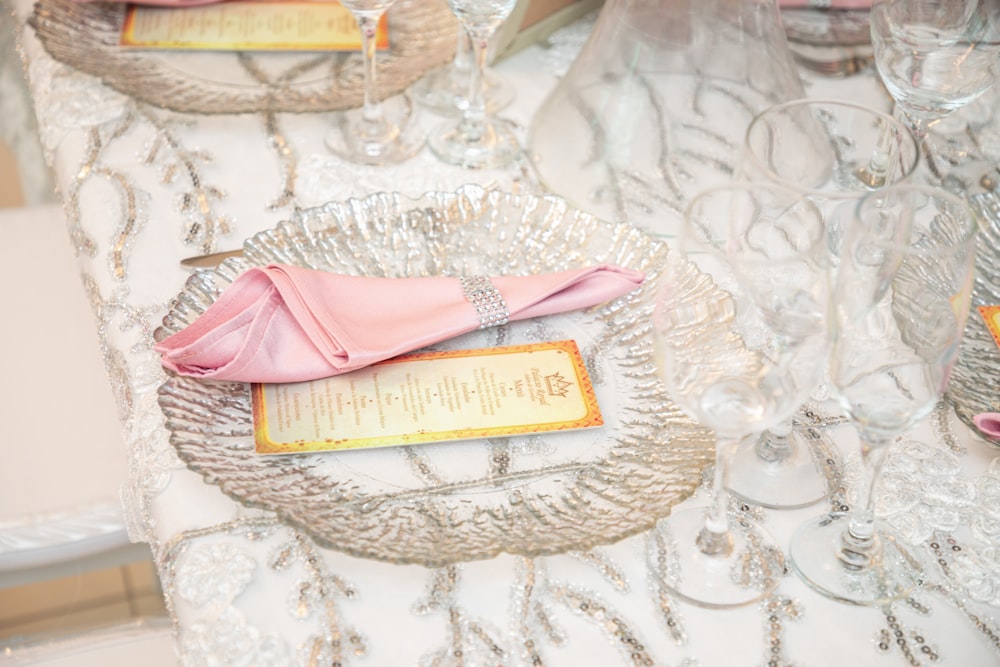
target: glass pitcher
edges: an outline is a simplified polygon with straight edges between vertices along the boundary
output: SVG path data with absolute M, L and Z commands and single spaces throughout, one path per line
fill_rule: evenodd
M 563 79 L 537 111 L 529 128 L 528 148 L 543 184 L 578 208 L 610 221 L 630 222 L 657 237 L 668 238 L 676 233 L 686 201 L 698 190 L 733 178 L 744 133 L 754 115 L 772 104 L 805 96 L 782 26 L 776 0 L 607 0 L 583 49 Z

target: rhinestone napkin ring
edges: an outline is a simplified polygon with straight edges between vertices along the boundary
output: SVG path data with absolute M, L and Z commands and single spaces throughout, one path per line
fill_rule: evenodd
M 505 324 L 509 321 L 510 312 L 507 304 L 499 291 L 486 276 L 462 276 L 460 281 L 465 296 L 474 307 L 478 315 L 480 323 L 480 329 Z

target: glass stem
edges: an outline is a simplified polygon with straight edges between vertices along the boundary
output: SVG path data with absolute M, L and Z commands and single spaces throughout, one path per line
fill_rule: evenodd
M 910 128 L 917 140 L 918 145 L 922 145 L 927 135 L 928 131 L 927 124 L 921 118 L 912 116 L 906 113 L 904 109 L 898 103 L 894 105 L 893 116 L 906 126 Z
M 468 33 L 472 49 L 472 66 L 470 70 L 468 103 L 463 113 L 461 128 L 464 140 L 469 143 L 478 143 L 482 141 L 486 130 L 486 115 L 484 75 L 488 55 L 489 37 L 489 31 L 477 30 L 470 29 Z
M 848 569 L 857 570 L 867 568 L 880 553 L 880 546 L 876 540 L 874 522 L 875 487 L 889 449 L 889 439 L 880 437 L 862 436 L 862 476 L 859 489 L 861 503 L 860 507 L 851 513 L 848 525 L 841 536 L 841 544 L 837 554 L 839 559 Z
M 860 173 L 861 179 L 866 186 L 873 189 L 881 188 L 888 184 L 893 176 L 892 170 L 896 160 L 894 153 L 896 143 L 893 139 L 893 128 L 887 125 L 881 131 L 878 140 L 867 165 Z
M 383 120 L 383 112 L 380 104 L 376 97 L 377 83 L 376 57 L 377 45 L 377 30 L 379 21 L 383 12 L 359 12 L 356 17 L 360 30 L 364 63 L 364 93 L 362 115 L 366 132 L 375 135 L 380 133 Z
M 928 144 L 929 125 L 925 120 L 908 115 L 897 103 L 893 114 L 896 118 L 910 127 L 916 139 L 918 149 L 932 177 L 936 180 L 938 185 L 945 185 L 946 176 L 941 170 Z
M 453 62 L 453 66 L 457 72 L 467 74 L 470 68 L 471 54 L 471 45 L 469 33 L 463 28 L 459 28 L 455 56 Z
M 728 528 L 728 505 L 729 463 L 732 453 L 739 444 L 739 438 L 726 438 L 717 436 L 716 453 L 710 504 L 706 512 L 705 523 L 697 538 L 697 544 L 703 554 L 727 557 L 732 551 L 733 541 Z
M 792 437 L 793 425 L 790 419 L 779 423 L 761 434 L 756 443 L 755 452 L 760 459 L 768 463 L 782 463 L 787 461 L 793 456 Z

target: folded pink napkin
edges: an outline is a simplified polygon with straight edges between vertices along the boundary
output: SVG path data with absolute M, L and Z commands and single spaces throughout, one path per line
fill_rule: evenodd
M 872 4 L 872 0 L 779 0 L 779 7 L 784 8 L 805 8 L 828 9 L 870 9 Z
M 225 0 L 75 0 L 73 1 L 81 3 L 96 2 L 125 2 L 132 4 L 161 7 L 190 7 L 203 5 L 216 4 Z
M 973 417 L 973 421 L 980 430 L 989 437 L 996 439 L 1000 439 L 1000 413 L 981 413 Z
M 596 305 L 628 293 L 644 281 L 644 273 L 608 265 L 530 276 L 481 277 L 429 277 L 398 279 L 351 276 L 276 264 L 261 268 L 252 268 L 239 276 L 192 324 L 154 345 L 164 366 L 178 373 L 196 377 L 247 382 L 291 382 L 311 380 L 351 371 L 482 327 Z

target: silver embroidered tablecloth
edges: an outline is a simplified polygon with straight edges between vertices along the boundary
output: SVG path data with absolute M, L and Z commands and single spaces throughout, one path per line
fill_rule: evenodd
M 821 598 L 789 572 L 771 598 L 744 610 L 714 611 L 692 607 L 665 596 L 646 570 L 646 534 L 631 535 L 606 546 L 542 556 L 506 555 L 436 567 L 382 562 L 316 546 L 306 533 L 283 523 L 275 512 L 242 506 L 186 466 L 172 448 L 157 394 L 166 377 L 151 347 L 154 332 L 189 274 L 178 265 L 182 257 L 229 248 L 305 208 L 380 191 L 413 197 L 475 183 L 502 191 L 532 191 L 533 178 L 524 163 L 497 172 L 471 172 L 438 164 L 427 150 L 410 162 L 389 170 L 346 164 L 327 152 L 321 139 L 332 123 L 327 113 L 184 114 L 152 106 L 50 57 L 25 22 L 33 9 L 29 0 L 18 0 L 21 47 L 45 150 L 63 200 L 83 279 L 96 314 L 109 376 L 121 410 L 132 474 L 122 490 L 134 539 L 151 543 L 176 631 L 176 649 L 185 665 L 687 665 L 1000 664 L 1000 627 L 994 618 L 1000 606 L 1000 469 L 996 451 L 969 431 L 946 406 L 896 444 L 888 467 L 897 483 L 881 513 L 916 542 L 929 563 L 926 586 L 906 601 L 884 609 L 850 607 Z M 850 484 L 857 466 L 856 439 L 831 405 L 820 403 L 798 417 L 812 428 L 834 492 L 830 502 L 795 511 L 769 511 L 733 503 L 733 511 L 757 516 L 783 544 L 806 518 L 851 502 Z M 504 112 L 523 134 L 533 112 L 583 43 L 591 24 L 586 19 L 559 32 L 547 49 L 533 47 L 500 64 L 497 71 L 516 86 L 516 102 Z M 844 81 L 809 79 L 809 94 L 888 106 L 871 73 Z M 684 504 L 705 504 L 703 488 Z

